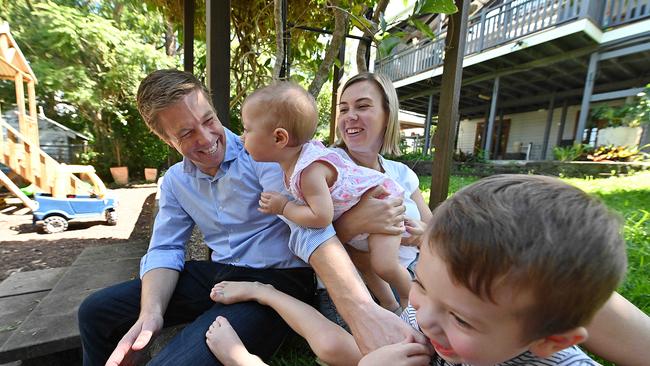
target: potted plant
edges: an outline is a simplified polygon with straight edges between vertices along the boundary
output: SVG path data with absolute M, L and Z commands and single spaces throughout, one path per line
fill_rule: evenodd
M 158 170 L 155 168 L 144 168 L 144 173 L 145 181 L 150 182 L 155 182 L 157 178 Z
M 109 168 L 115 183 L 122 185 L 128 184 L 128 166 L 122 166 L 121 161 L 120 148 L 119 143 L 115 143 L 115 148 L 117 163 L 118 166 Z

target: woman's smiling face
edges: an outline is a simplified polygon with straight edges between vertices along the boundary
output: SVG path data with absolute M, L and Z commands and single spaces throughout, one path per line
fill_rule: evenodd
M 378 154 L 381 149 L 387 124 L 387 114 L 384 107 L 384 99 L 382 94 L 378 87 L 371 82 L 367 81 L 360 81 L 349 86 L 341 95 L 339 106 L 338 128 L 344 142 L 349 151 L 353 152 Z

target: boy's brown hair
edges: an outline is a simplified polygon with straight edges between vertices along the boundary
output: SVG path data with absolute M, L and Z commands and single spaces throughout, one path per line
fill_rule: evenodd
M 251 103 L 256 103 L 255 107 L 258 114 L 263 114 L 264 120 L 268 127 L 273 129 L 278 128 L 284 128 L 289 133 L 289 141 L 288 146 L 298 146 L 303 144 L 312 138 L 316 130 L 318 122 L 318 114 L 316 102 L 313 96 L 301 86 L 291 81 L 278 81 L 265 87 L 255 90 L 252 94 L 247 97 L 242 106 L 242 110 L 247 107 Z
M 461 190 L 441 204 L 435 211 L 429 226 L 429 249 L 435 251 L 447 265 L 450 277 L 482 299 L 494 302 L 493 289 L 502 284 L 513 286 L 515 291 L 532 293 L 534 303 L 520 315 L 528 342 L 588 324 L 596 312 L 607 300 L 623 278 L 626 266 L 626 256 L 621 221 L 598 200 L 577 188 L 550 177 L 527 175 L 497 175 L 482 180 Z
M 157 113 L 182 99 L 186 95 L 194 91 L 201 91 L 212 106 L 212 103 L 209 92 L 205 86 L 191 73 L 174 69 L 165 69 L 155 71 L 146 76 L 141 82 L 138 89 L 136 98 L 138 110 L 149 128 L 153 132 L 165 141 L 169 141 L 166 133 L 160 126 L 157 120 Z

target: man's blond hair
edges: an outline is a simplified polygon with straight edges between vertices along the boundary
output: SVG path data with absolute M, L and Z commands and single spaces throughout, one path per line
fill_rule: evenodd
M 210 95 L 207 89 L 195 76 L 188 72 L 172 69 L 156 70 L 151 73 L 142 80 L 138 89 L 136 98 L 137 104 L 137 108 L 149 129 L 166 142 L 169 138 L 157 119 L 157 114 L 162 110 L 174 104 L 193 91 L 201 91 L 212 106 Z

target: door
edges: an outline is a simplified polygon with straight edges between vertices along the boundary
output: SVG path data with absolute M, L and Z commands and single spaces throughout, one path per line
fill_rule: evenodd
M 511 119 L 504 119 L 501 124 L 501 127 L 499 121 L 495 121 L 494 128 L 492 134 L 490 158 L 494 160 L 501 160 L 503 159 L 507 149 L 510 125 Z M 474 149 L 474 154 L 478 153 L 479 149 L 483 149 L 484 143 L 484 136 L 485 122 L 479 122 L 477 125 Z

